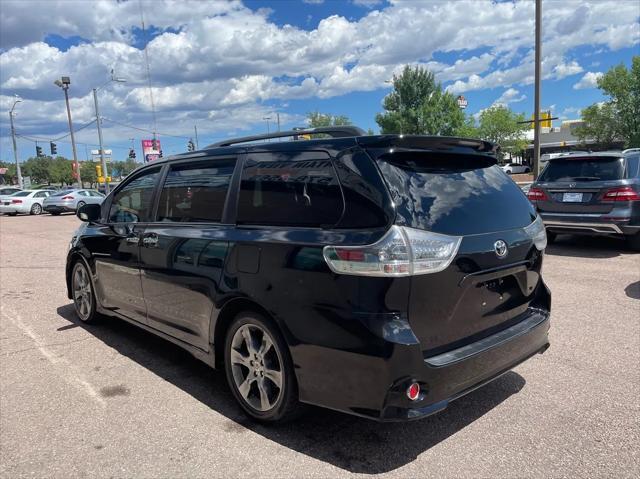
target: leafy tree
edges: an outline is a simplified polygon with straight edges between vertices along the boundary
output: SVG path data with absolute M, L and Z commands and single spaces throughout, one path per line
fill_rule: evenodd
M 473 116 L 469 116 L 465 118 L 463 125 L 462 125 L 455 134 L 460 137 L 471 138 L 479 138 L 479 131 L 475 120 Z
M 366 134 L 367 136 L 371 136 L 375 135 L 374 130 L 372 128 L 368 128 Z
M 61 156 L 57 156 L 52 162 L 51 173 L 51 181 L 65 185 L 71 185 L 75 180 L 73 177 L 72 162 L 69 160 Z
M 88 182 L 92 188 L 97 181 L 96 167 L 98 163 L 94 161 L 84 161 L 80 163 L 80 170 L 81 178 L 83 182 Z
M 517 114 L 507 107 L 502 105 L 496 105 L 482 111 L 479 117 L 479 123 L 477 132 L 477 136 L 482 139 L 492 142 L 500 146 L 503 155 L 505 151 L 516 153 L 525 149 L 528 143 L 526 137 L 527 123 L 521 123 L 525 121 L 525 114 Z
M 606 102 L 589 106 L 582 111 L 582 115 L 585 125 L 576 129 L 577 136 L 581 139 L 592 138 L 609 145 L 617 139 L 624 140 L 627 147 L 640 147 L 640 56 L 633 56 L 631 70 L 629 70 L 622 64 L 612 68 L 597 81 L 598 87 L 610 99 Z
M 348 117 L 343 115 L 335 116 L 328 114 L 321 113 L 317 111 L 313 112 L 307 113 L 307 118 L 309 127 L 315 128 L 319 127 L 338 126 L 345 126 L 352 125 L 351 121 Z
M 21 166 L 21 171 L 22 175 L 31 177 L 32 184 L 43 183 L 50 184 L 51 178 L 52 158 L 48 155 L 43 157 L 29 157 Z
M 376 121 L 381 128 L 382 134 L 393 133 L 443 135 L 448 136 L 455 135 L 464 124 L 464 114 L 458 106 L 455 97 L 451 94 L 443 90 L 440 83 L 436 82 L 434 74 L 419 66 L 413 68 L 407 65 L 399 76 L 393 75 L 393 91 L 384 98 L 383 107 L 387 112 L 376 115 Z

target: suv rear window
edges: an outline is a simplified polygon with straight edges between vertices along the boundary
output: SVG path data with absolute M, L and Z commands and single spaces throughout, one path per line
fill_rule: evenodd
M 235 159 L 225 159 L 212 162 L 199 162 L 195 164 L 172 167 L 167 176 L 161 194 L 158 209 L 158 221 L 187 222 L 217 222 L 221 221 L 227 192 L 235 165 Z
M 597 181 L 618 180 L 623 178 L 624 174 L 624 163 L 622 158 L 610 157 L 602 157 L 598 158 L 591 157 L 587 158 L 556 159 L 551 160 L 540 176 L 539 181 L 545 182 L 562 181 Z
M 341 217 L 343 210 L 342 194 L 331 160 L 326 153 L 316 152 L 299 153 L 288 153 L 250 154 L 243 168 L 238 207 L 237 223 L 250 225 L 316 227 L 335 225 Z

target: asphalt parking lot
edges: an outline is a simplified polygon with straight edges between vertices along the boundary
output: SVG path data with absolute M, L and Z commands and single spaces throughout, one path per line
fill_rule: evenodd
M 544 272 L 553 295 L 551 348 L 492 383 L 455 402 L 441 414 L 409 424 L 382 424 L 316 408 L 294 424 L 271 428 L 253 424 L 242 415 L 228 391 L 222 373 L 212 371 L 179 348 L 113 318 L 92 327 L 78 324 L 64 286 L 64 261 L 68 242 L 79 221 L 72 215 L 0 218 L 0 477 L 334 477 L 381 474 L 393 477 L 638 477 L 640 470 L 640 254 L 633 254 L 618 240 L 562 237 L 548 249 Z

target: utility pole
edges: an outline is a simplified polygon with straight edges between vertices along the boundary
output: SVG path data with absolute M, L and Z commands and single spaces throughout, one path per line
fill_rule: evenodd
M 195 137 L 196 150 L 197 149 L 199 149 L 198 135 L 197 126 L 198 125 L 194 125 Z
M 94 88 L 93 91 L 94 100 L 96 117 L 97 121 L 97 127 L 99 139 L 99 151 L 101 163 L 102 171 L 105 178 L 105 189 L 105 193 L 108 195 L 110 191 L 109 183 L 106 179 L 108 175 L 105 157 L 104 158 L 104 153 L 103 140 L 101 126 L 101 120 L 99 110 L 97 95 L 97 88 Z
M 540 163 L 540 140 L 541 128 L 540 115 L 541 93 L 541 28 L 542 6 L 542 0 L 536 0 L 535 7 L 535 81 L 534 94 L 535 98 L 534 115 L 534 139 L 533 162 L 533 168 L 534 180 L 538 178 Z
M 279 132 L 281 131 L 280 124 L 280 118 L 279 113 L 276 114 L 277 118 L 277 131 Z
M 82 183 L 80 170 L 80 166 L 77 158 L 77 154 L 70 109 L 68 93 L 68 89 L 70 84 L 70 77 L 63 76 L 60 80 L 57 80 L 53 83 L 63 89 L 65 97 L 66 108 L 67 112 L 70 135 L 72 146 L 73 159 L 76 171 L 78 183 L 81 189 L 83 187 Z
M 23 189 L 23 183 L 21 174 L 21 170 L 18 158 L 17 146 L 16 141 L 14 122 L 13 120 L 14 114 L 15 105 L 23 100 L 16 98 L 12 107 L 9 112 L 13 146 L 15 163 L 16 165 L 16 173 L 18 180 L 18 184 L 19 188 Z

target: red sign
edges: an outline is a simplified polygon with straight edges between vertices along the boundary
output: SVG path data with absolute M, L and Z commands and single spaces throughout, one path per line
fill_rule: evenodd
M 160 140 L 142 140 L 142 146 L 144 162 L 147 162 L 157 160 L 160 156 L 161 151 L 161 147 Z

